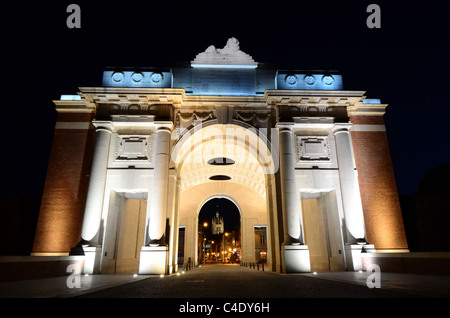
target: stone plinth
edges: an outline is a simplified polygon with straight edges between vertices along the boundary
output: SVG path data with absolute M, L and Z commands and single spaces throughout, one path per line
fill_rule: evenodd
M 310 256 L 309 251 L 307 245 L 282 245 L 283 269 L 284 273 L 296 273 L 309 272 L 311 271 L 310 262 Z
M 168 246 L 143 246 L 141 250 L 139 268 L 139 274 L 166 274 L 166 269 L 168 250 Z
M 99 269 L 101 256 L 101 247 L 89 246 L 83 246 L 83 250 L 85 255 L 85 263 L 83 269 L 83 274 L 97 274 L 99 273 Z
M 347 270 L 350 271 L 358 271 L 363 270 L 362 259 L 361 260 L 362 253 L 374 253 L 375 251 L 374 245 L 367 244 L 363 245 L 357 244 L 350 244 L 345 246 L 345 251 L 347 266 Z

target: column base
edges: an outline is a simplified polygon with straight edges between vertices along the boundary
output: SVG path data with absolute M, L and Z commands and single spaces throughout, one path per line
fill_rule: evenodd
M 347 269 L 349 271 L 358 271 L 363 270 L 361 255 L 361 253 L 374 253 L 375 251 L 374 245 L 368 244 L 349 244 L 345 246 L 345 250 Z
M 101 271 L 99 270 L 100 266 L 101 252 L 101 247 L 91 246 L 83 246 L 82 248 L 85 256 L 85 260 L 83 270 L 83 274 L 97 274 Z
M 143 246 L 141 250 L 140 257 L 139 270 L 139 274 L 166 274 L 168 251 L 168 246 Z
M 306 273 L 311 271 L 310 258 L 309 250 L 307 245 L 282 245 L 282 255 L 283 273 Z

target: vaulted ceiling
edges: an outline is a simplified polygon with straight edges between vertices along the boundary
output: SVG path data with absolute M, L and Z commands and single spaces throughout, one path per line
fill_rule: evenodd
M 264 171 L 259 161 L 267 160 L 262 158 L 255 144 L 258 142 L 257 138 L 240 138 L 243 136 L 233 136 L 233 129 L 227 128 L 216 125 L 216 127 L 207 127 L 202 129 L 201 136 L 188 136 L 178 147 L 177 157 L 174 158 L 180 172 L 181 186 L 182 191 L 201 184 L 210 183 L 215 187 L 219 184 L 224 182 L 241 184 L 257 192 L 264 198 L 266 193 L 265 184 L 265 176 Z M 230 180 L 210 180 L 214 176 L 227 176 Z M 230 164 L 220 164 L 228 162 Z

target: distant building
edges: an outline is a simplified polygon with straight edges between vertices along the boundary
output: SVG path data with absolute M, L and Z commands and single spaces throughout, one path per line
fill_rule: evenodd
M 267 228 L 258 226 L 256 227 L 255 228 L 255 260 L 258 262 L 266 262 L 267 260 Z
M 216 235 L 224 233 L 224 225 L 223 216 L 220 216 L 218 211 L 215 216 L 215 217 L 212 218 L 211 225 L 212 235 Z

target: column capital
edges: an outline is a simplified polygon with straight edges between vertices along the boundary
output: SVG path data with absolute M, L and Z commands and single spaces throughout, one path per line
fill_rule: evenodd
M 344 132 L 348 133 L 352 127 L 354 125 L 351 123 L 336 123 L 331 129 L 334 135 Z
M 293 122 L 277 122 L 275 126 L 280 132 L 284 131 L 288 131 L 292 132 L 292 128 L 293 128 L 295 123 Z
M 106 131 L 112 133 L 116 131 L 116 129 L 114 125 L 111 121 L 101 121 L 93 120 L 92 123 L 96 129 L 96 132 L 101 131 Z
M 157 132 L 160 131 L 165 131 L 172 132 L 174 125 L 172 121 L 157 121 L 159 122 L 155 122 L 154 124 Z

